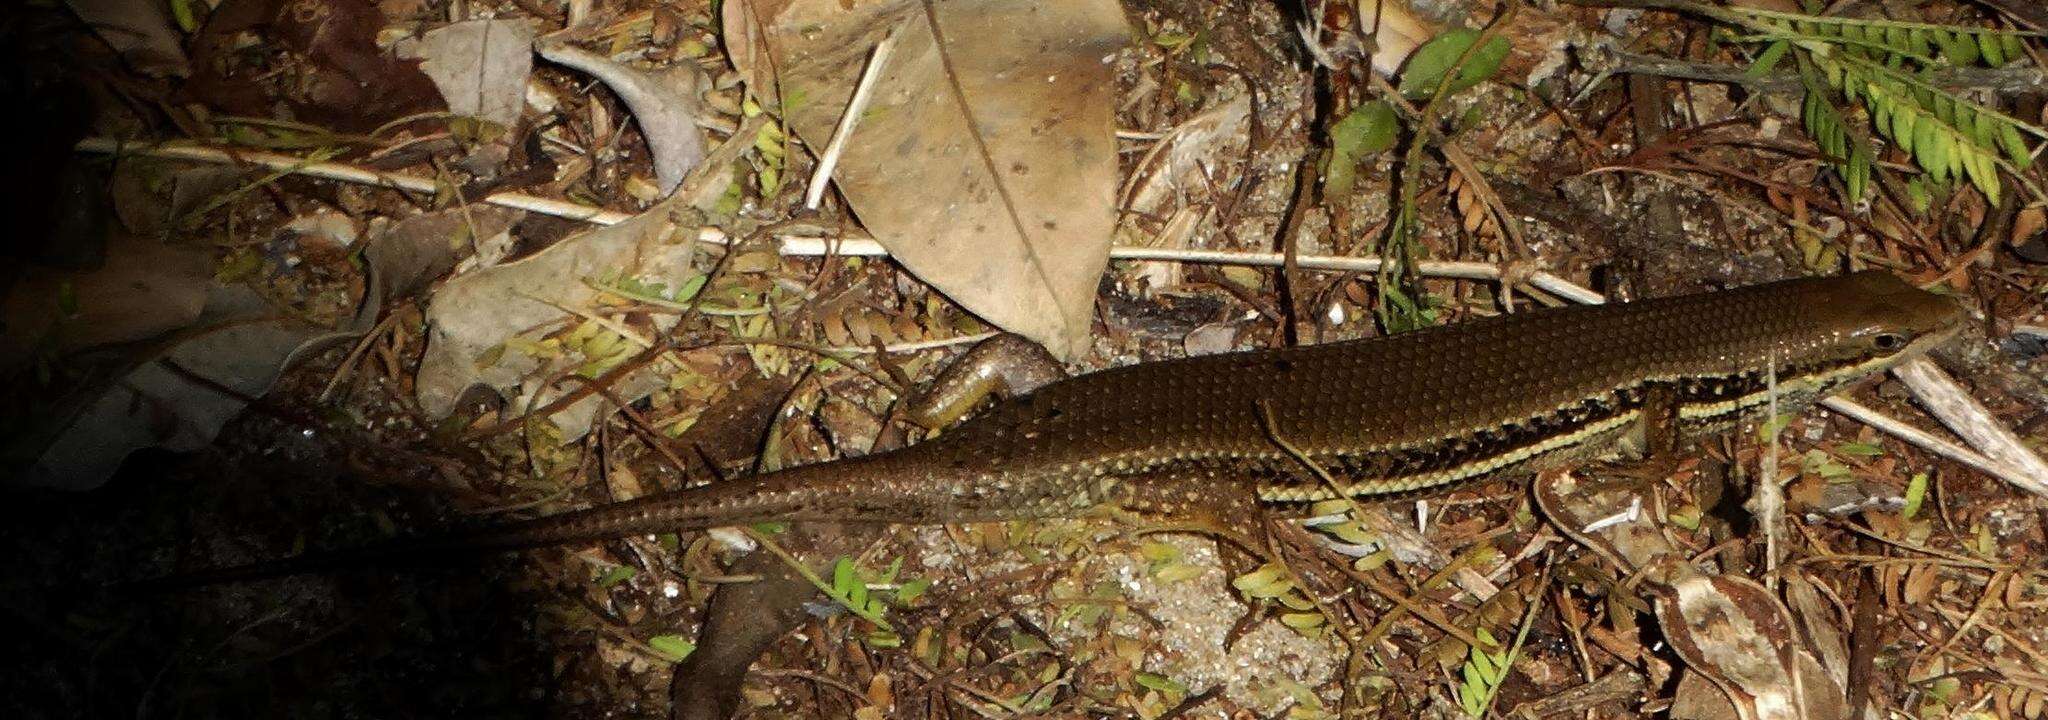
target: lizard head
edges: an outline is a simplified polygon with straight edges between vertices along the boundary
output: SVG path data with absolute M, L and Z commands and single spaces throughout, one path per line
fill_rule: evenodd
M 1822 353 L 1863 365 L 1865 372 L 1876 372 L 1919 355 L 1953 337 L 1963 325 L 1964 310 L 1951 299 L 1918 288 L 1884 271 L 1863 271 L 1817 283 L 1806 309 L 1821 326 Z

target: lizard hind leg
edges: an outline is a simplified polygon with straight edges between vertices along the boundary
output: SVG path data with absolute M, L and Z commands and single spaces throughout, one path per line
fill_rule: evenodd
M 1139 476 L 1123 480 L 1108 507 L 1121 523 L 1137 529 L 1142 534 L 1177 532 L 1205 535 L 1235 545 L 1254 556 L 1270 560 L 1267 543 L 1263 531 L 1264 511 L 1249 488 L 1213 470 L 1191 470 L 1159 475 Z

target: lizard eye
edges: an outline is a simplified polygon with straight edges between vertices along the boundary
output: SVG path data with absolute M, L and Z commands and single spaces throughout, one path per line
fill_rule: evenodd
M 1876 349 L 1887 352 L 1891 352 L 1903 349 L 1907 344 L 1906 336 L 1895 333 L 1883 333 L 1876 335 L 1873 339 L 1873 343 Z

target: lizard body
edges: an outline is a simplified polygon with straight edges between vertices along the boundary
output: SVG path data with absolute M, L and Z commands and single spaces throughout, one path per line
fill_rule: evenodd
M 805 466 L 463 533 L 177 576 L 179 586 L 288 574 L 390 558 L 516 549 L 768 521 L 862 521 L 929 524 L 1081 516 L 1118 511 L 1165 518 L 1216 517 L 1254 503 L 1294 510 L 1342 492 L 1367 501 L 1434 491 L 1495 474 L 1532 471 L 1594 458 L 1644 455 L 1654 446 L 1717 432 L 1761 413 L 1770 402 L 1786 413 L 1953 336 L 1962 318 L 1956 305 L 1881 272 L 1862 272 L 1621 304 L 1544 309 L 1385 337 L 1293 348 L 1245 351 L 1131 365 L 1057 381 L 998 405 L 951 430 L 901 450 Z M 1304 460 L 1330 472 L 1334 485 L 1311 474 Z

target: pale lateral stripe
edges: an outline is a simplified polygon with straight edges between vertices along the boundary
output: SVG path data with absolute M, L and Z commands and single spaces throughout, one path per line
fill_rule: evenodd
M 1641 410 L 1630 410 L 1619 415 L 1582 426 L 1574 432 L 1553 436 L 1536 443 L 1519 447 L 1507 452 L 1425 474 L 1383 479 L 1345 486 L 1343 490 L 1352 497 L 1400 493 L 1435 487 L 1478 476 L 1563 448 L 1578 444 L 1586 439 L 1618 429 L 1641 418 Z M 1312 502 L 1333 498 L 1328 488 L 1321 485 L 1297 484 L 1283 487 L 1266 487 L 1260 493 L 1260 499 L 1269 502 Z

